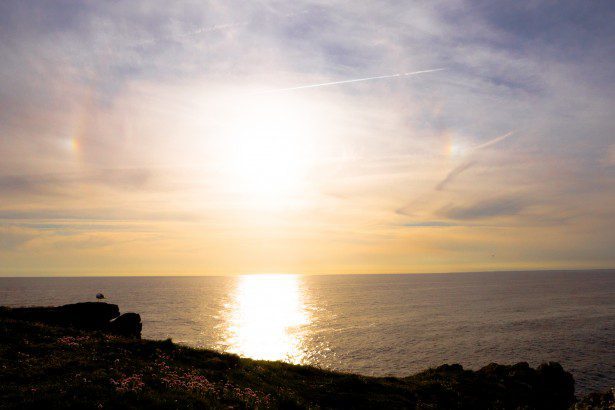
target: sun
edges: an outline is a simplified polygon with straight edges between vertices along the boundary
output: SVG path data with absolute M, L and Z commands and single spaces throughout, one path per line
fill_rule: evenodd
M 226 184 L 229 191 L 237 195 L 248 197 L 252 203 L 270 207 L 286 203 L 301 192 L 305 187 L 309 170 L 313 163 L 314 143 L 317 133 L 317 122 L 308 106 L 297 100 L 283 97 L 256 96 L 235 108 L 229 121 L 231 125 L 228 130 L 225 158 L 223 162 Z

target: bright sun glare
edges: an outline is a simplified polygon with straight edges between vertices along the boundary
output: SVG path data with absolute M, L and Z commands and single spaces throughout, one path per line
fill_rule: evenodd
M 233 193 L 249 197 L 251 202 L 269 206 L 284 203 L 303 188 L 311 165 L 313 141 L 318 131 L 316 119 L 311 116 L 308 107 L 298 101 L 287 98 L 267 96 L 257 96 L 233 110 L 231 125 L 229 132 L 225 166 L 227 186 Z

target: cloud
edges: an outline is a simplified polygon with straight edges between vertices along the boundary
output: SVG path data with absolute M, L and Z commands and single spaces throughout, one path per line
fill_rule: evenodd
M 6 252 L 19 249 L 37 236 L 36 230 L 7 225 L 0 225 L 0 252 Z
M 94 186 L 98 185 L 113 188 L 119 190 L 125 190 L 132 191 L 145 189 L 152 180 L 152 171 L 144 169 L 106 169 L 96 171 L 76 173 L 33 175 L 10 175 L 0 176 L 0 194 L 12 195 L 25 194 L 61 194 L 68 195 L 77 187 L 85 185 Z
M 497 198 L 478 201 L 466 206 L 461 206 L 449 205 L 439 210 L 437 213 L 443 217 L 455 220 L 475 220 L 492 218 L 504 216 L 514 216 L 519 214 L 527 205 L 524 201 L 518 198 L 510 197 Z
M 408 222 L 403 224 L 403 226 L 408 227 L 446 227 L 457 226 L 459 225 L 451 222 L 441 221 L 419 221 L 417 222 Z
M 615 166 L 615 144 L 610 144 L 606 150 L 602 163 L 607 167 L 611 167 Z
M 6 220 L 51 221 L 55 220 L 70 221 L 89 221 L 93 222 L 108 221 L 121 221 L 125 222 L 132 221 L 173 221 L 188 222 L 198 220 L 199 216 L 193 213 L 170 210 L 151 209 L 147 207 L 128 207 L 124 208 L 115 206 L 102 207 L 90 206 L 86 207 L 65 205 L 57 208 L 44 207 L 32 210 L 14 209 L 4 209 L 0 210 L 0 220 Z
M 37 180 L 27 176 L 7 175 L 9 176 L 0 176 L 0 193 L 7 195 L 25 192 L 37 192 L 44 188 L 49 181 L 47 177 L 41 177 Z
M 476 161 L 471 161 L 462 164 L 450 171 L 443 180 L 439 182 L 435 189 L 439 191 L 444 189 L 448 183 L 449 183 L 455 178 L 467 170 L 476 165 Z
M 455 168 L 448 173 L 445 178 L 436 185 L 436 190 L 440 191 L 444 189 L 449 183 L 461 174 L 477 164 L 477 160 L 472 160 L 474 161 L 465 162 Z M 470 157 L 478 151 L 479 151 L 494 145 L 508 138 L 514 134 L 514 131 L 509 131 L 509 132 L 494 138 L 488 141 L 472 147 L 469 155 Z

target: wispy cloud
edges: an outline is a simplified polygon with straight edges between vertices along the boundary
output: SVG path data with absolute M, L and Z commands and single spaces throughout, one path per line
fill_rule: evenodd
M 472 167 L 476 164 L 476 161 L 471 161 L 462 164 L 450 171 L 442 181 L 440 181 L 436 187 L 436 190 L 443 190 L 446 186 L 449 183 L 458 176 Z
M 145 169 L 103 169 L 94 171 L 65 173 L 61 174 L 15 175 L 0 176 L 0 194 L 11 195 L 46 194 L 70 194 L 71 190 L 86 185 L 93 186 L 100 185 L 122 190 L 134 191 L 146 188 L 152 180 L 152 171 Z
M 438 213 L 443 217 L 455 220 L 473 220 L 490 218 L 504 216 L 512 216 L 516 215 L 527 206 L 525 202 L 519 198 L 515 197 L 503 197 L 499 198 L 481 200 L 465 206 L 449 205 L 439 210 Z
M 477 164 L 477 160 L 471 160 L 461 164 L 450 171 L 443 180 L 439 182 L 436 186 L 436 190 L 441 191 L 451 182 L 461 174 Z M 467 156 L 472 157 L 476 152 L 497 144 L 513 135 L 515 131 L 509 131 L 509 132 L 494 138 L 484 143 L 472 147 L 470 152 Z
M 448 227 L 457 226 L 458 224 L 452 222 L 442 221 L 421 221 L 417 222 L 408 222 L 403 224 L 402 226 L 409 227 Z

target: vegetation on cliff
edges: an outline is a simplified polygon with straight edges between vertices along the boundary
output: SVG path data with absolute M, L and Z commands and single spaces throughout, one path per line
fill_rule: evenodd
M 574 380 L 558 363 L 545 364 L 534 370 L 524 363 L 511 366 L 492 364 L 477 371 L 464 370 L 460 365 L 445 365 L 405 378 L 378 378 L 333 372 L 311 367 L 239 358 L 235 355 L 190 348 L 167 341 L 154 341 L 123 337 L 99 330 L 86 330 L 5 318 L 0 317 L 0 407 L 7 408 L 294 408 L 508 408 L 568 408 L 574 404 Z

